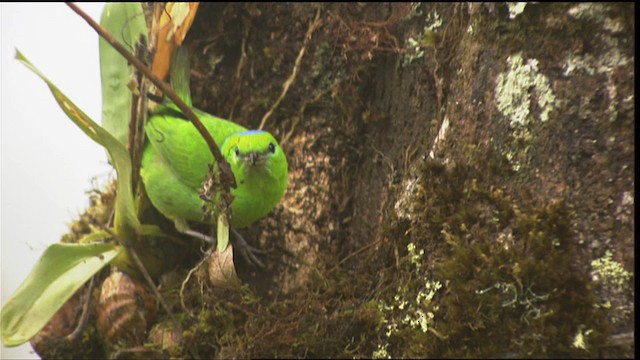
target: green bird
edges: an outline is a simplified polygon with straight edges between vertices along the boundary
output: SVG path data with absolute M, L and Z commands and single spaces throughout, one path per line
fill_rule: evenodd
M 209 171 L 209 164 L 215 163 L 207 144 L 195 127 L 177 108 L 174 103 L 166 103 L 159 106 L 144 126 L 148 140 L 144 148 L 141 167 L 141 175 L 148 197 L 155 208 L 166 217 L 174 222 L 178 231 L 214 243 L 214 239 L 189 228 L 188 221 L 203 222 L 203 201 L 199 195 L 203 182 Z M 230 226 L 240 242 L 238 247 L 244 257 L 262 267 L 253 252 L 257 250 L 249 246 L 235 229 L 248 226 L 268 214 L 279 202 L 287 188 L 288 164 L 285 155 L 275 138 L 267 131 L 249 130 L 236 123 L 213 116 L 197 109 L 192 109 L 212 136 L 231 168 L 238 187 L 230 190 L 233 197 L 231 205 Z M 184 48 L 177 48 L 172 62 L 171 81 L 174 91 L 191 107 L 189 87 L 189 62 Z M 212 216 L 210 221 L 217 221 L 217 216 Z M 214 201 L 221 197 L 214 195 Z

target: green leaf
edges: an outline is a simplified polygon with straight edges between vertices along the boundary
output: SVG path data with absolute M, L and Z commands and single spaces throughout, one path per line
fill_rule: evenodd
M 131 92 L 128 86 L 133 74 L 133 69 L 126 59 L 100 36 L 99 43 L 102 90 L 102 126 L 125 146 L 127 145 L 131 103 Z M 110 3 L 106 4 L 101 17 L 101 24 L 115 39 L 135 53 L 134 46 L 143 36 L 146 44 L 148 38 L 145 20 L 142 8 L 139 2 L 131 3 Z
M 84 236 L 78 240 L 78 243 L 93 243 L 104 242 L 113 238 L 110 232 L 105 230 L 98 230 Z M 140 228 L 139 234 L 144 237 L 149 237 L 153 236 L 158 237 L 166 237 L 166 234 L 156 225 L 146 225 L 142 224 Z M 113 232 L 113 228 L 109 230 Z
M 216 250 L 221 253 L 226 249 L 229 243 L 229 225 L 225 215 L 221 213 L 218 217 L 217 230 L 217 246 Z
M 136 240 L 135 234 L 140 230 L 140 223 L 136 215 L 136 210 L 133 197 L 131 181 L 132 171 L 131 159 L 125 146 L 104 129 L 97 124 L 70 100 L 49 80 L 33 65 L 24 56 L 21 52 L 17 51 L 15 57 L 46 82 L 55 99 L 66 114 L 79 128 L 93 140 L 106 148 L 111 157 L 118 176 L 115 221 L 116 234 L 123 240 L 132 242 Z
M 112 239 L 114 237 L 110 233 L 104 230 L 99 230 L 94 232 L 93 232 L 84 236 L 77 241 L 77 243 L 85 244 L 92 243 L 107 242 L 107 241 Z
M 0 316 L 0 331 L 5 346 L 17 346 L 27 341 L 38 333 L 50 319 L 75 292 L 91 277 L 122 252 L 123 248 L 113 244 L 100 243 L 96 244 L 54 244 L 49 246 L 26 279 L 14 294 L 3 307 Z

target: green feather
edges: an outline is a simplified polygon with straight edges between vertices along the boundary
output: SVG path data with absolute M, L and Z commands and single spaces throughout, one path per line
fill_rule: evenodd
M 202 201 L 199 196 L 203 181 L 208 173 L 208 167 L 214 160 L 206 143 L 196 129 L 173 104 L 166 104 L 158 107 L 145 126 L 145 131 L 148 138 L 142 160 L 141 175 L 149 198 L 154 206 L 169 219 L 176 221 L 202 221 Z M 285 192 L 287 184 L 288 166 L 284 153 L 273 136 L 266 131 L 248 131 L 242 126 L 195 109 L 194 111 L 220 148 L 223 155 L 230 164 L 239 187 L 231 190 L 234 197 L 232 204 L 231 226 L 237 227 L 247 226 L 264 216 L 275 207 Z M 188 78 L 188 61 L 181 49 L 174 58 L 171 73 L 173 85 L 182 99 L 190 101 Z M 217 216 L 213 216 L 211 221 L 216 221 Z

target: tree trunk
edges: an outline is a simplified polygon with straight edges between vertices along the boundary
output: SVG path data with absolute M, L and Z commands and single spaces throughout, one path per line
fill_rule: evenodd
M 192 57 L 192 91 L 196 107 L 255 129 L 272 109 L 263 127 L 280 139 L 289 161 L 289 186 L 282 202 L 270 215 L 242 233 L 251 243 L 267 251 L 265 271 L 251 268 L 238 258 L 235 265 L 245 286 L 239 292 L 212 287 L 202 269 L 183 284 L 199 257 L 186 261 L 162 279 L 162 290 L 183 324 L 182 337 L 163 351 L 177 357 L 602 357 L 633 356 L 634 180 L 634 4 L 378 4 L 202 4 L 186 42 Z

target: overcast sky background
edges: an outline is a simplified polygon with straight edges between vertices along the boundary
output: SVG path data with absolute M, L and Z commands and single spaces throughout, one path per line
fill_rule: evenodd
M 1 298 L 2 305 L 22 282 L 48 245 L 57 242 L 67 230 L 67 224 L 85 209 L 88 204 L 87 191 L 93 188 L 91 178 L 97 177 L 97 184 L 104 184 L 109 176 L 116 176 L 107 163 L 105 151 L 90 139 L 68 119 L 54 100 L 45 83 L 14 58 L 16 47 L 80 108 L 97 122 L 101 120 L 101 103 L 98 36 L 79 16 L 62 3 L 0 3 L 0 218 Z M 1 348 L 1 359 L 38 358 L 28 343 L 18 348 Z M 104 3 L 81 3 L 80 7 L 99 22 Z

